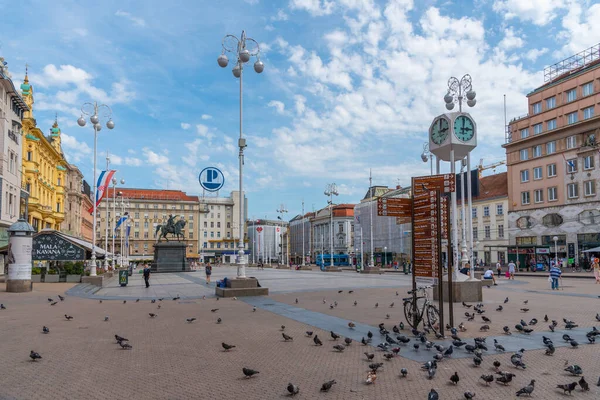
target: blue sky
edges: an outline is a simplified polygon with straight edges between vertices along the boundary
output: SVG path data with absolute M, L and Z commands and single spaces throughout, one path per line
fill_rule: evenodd
M 240 35 L 242 29 L 260 43 L 266 71 L 258 76 L 248 64 L 244 80 L 244 133 L 247 139 L 244 182 L 248 192 L 250 218 L 275 218 L 279 204 L 285 204 L 290 217 L 300 212 L 303 198 L 306 210 L 325 206 L 324 185 L 335 181 L 340 191 L 339 202 L 358 202 L 367 190 L 369 169 L 373 169 L 373 184 L 408 186 L 411 176 L 427 174 L 430 168 L 419 159 L 431 119 L 444 111 L 443 97 L 449 77 L 471 74 L 479 103 L 470 111 L 478 123 L 479 145 L 473 154 L 474 163 L 489 164 L 503 159 L 504 126 L 503 97 L 506 93 L 509 119 L 527 112 L 525 94 L 543 83 L 542 68 L 597 43 L 600 33 L 600 4 L 583 0 L 491 0 L 459 1 L 282 0 L 178 1 L 167 4 L 156 1 L 0 1 L 3 17 L 0 26 L 0 54 L 6 58 L 14 80 L 21 81 L 27 63 L 36 101 L 34 112 L 41 129 L 48 131 L 56 113 L 63 133 L 63 148 L 70 162 L 78 165 L 91 182 L 93 130 L 76 126 L 82 103 L 95 100 L 112 106 L 116 129 L 100 131 L 97 156 L 101 166 L 108 150 L 118 177 L 126 179 L 128 187 L 183 189 L 190 194 L 202 194 L 196 175 L 206 166 L 218 166 L 224 171 L 227 181 L 224 194 L 237 187 L 238 84 L 229 67 L 221 70 L 216 63 L 224 34 Z

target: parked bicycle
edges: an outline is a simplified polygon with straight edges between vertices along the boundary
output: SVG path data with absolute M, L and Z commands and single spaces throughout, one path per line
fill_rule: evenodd
M 408 294 L 413 296 L 403 299 L 404 313 L 406 320 L 411 327 L 417 329 L 421 322 L 435 333 L 438 333 L 439 329 L 440 314 L 437 308 L 429 299 L 427 291 L 432 286 L 426 286 L 422 287 L 418 287 L 414 290 L 409 291 Z M 422 296 L 418 296 L 419 292 L 421 292 Z

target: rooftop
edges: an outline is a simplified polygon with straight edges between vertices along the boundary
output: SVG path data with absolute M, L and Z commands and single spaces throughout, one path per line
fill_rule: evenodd
M 117 195 L 120 191 L 123 196 L 131 200 L 150 200 L 173 201 L 188 201 L 199 202 L 199 196 L 189 196 L 184 192 L 177 190 L 144 189 L 126 188 L 117 188 Z M 107 194 L 110 197 L 114 197 L 113 188 L 109 188 Z
M 479 202 L 491 199 L 499 198 L 508 196 L 508 175 L 506 171 L 501 173 L 495 174 L 483 177 L 479 179 L 479 191 L 480 195 L 472 199 L 473 202 Z M 457 202 L 460 204 L 460 201 Z

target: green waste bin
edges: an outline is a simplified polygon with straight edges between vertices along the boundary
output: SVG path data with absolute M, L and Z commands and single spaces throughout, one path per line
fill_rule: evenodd
M 120 286 L 127 286 L 128 282 L 128 271 L 126 270 L 120 270 L 119 273 L 119 282 Z

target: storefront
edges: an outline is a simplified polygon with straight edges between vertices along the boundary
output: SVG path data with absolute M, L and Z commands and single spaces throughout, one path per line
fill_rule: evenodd
M 528 246 L 526 247 L 508 247 L 508 262 L 517 260 L 516 263 L 520 271 L 530 270 L 528 271 L 539 270 L 544 270 L 549 264 L 550 257 L 551 255 L 549 246 Z

